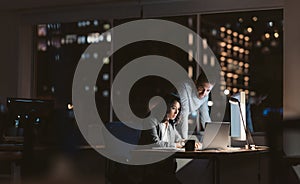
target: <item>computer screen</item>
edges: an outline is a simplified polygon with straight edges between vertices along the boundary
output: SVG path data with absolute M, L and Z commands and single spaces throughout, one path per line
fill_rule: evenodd
M 232 139 L 240 141 L 244 141 L 246 140 L 246 136 L 245 129 L 242 123 L 243 123 L 243 119 L 245 124 L 246 122 L 246 103 L 245 92 L 241 92 L 239 93 L 234 95 L 231 97 L 237 99 L 240 103 L 240 108 L 238 104 L 230 104 L 231 116 L 231 138 L 234 138 Z M 246 128 L 246 123 L 245 126 Z

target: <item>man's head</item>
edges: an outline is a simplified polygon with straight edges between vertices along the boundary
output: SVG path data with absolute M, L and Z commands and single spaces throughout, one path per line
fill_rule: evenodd
M 204 72 L 203 71 L 202 69 L 200 73 L 200 74 L 197 79 L 196 84 L 198 98 L 202 99 L 203 98 L 209 95 L 210 92 L 214 86 L 215 82 L 213 81 L 209 81 L 206 76 Z

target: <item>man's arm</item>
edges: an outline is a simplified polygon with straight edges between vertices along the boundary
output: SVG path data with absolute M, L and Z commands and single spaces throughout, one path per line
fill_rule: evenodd
M 205 102 L 201 105 L 199 109 L 200 117 L 200 121 L 202 125 L 203 128 L 205 128 L 205 123 L 207 122 L 211 122 L 211 119 L 209 114 L 208 101 L 208 97 L 206 97 Z
M 179 95 L 180 93 L 181 107 L 181 116 L 179 121 L 177 125 L 176 124 L 176 128 L 178 132 L 183 139 L 187 139 L 188 137 L 188 125 L 189 107 L 189 100 L 187 92 L 186 86 L 182 85 L 180 89 L 178 89 Z

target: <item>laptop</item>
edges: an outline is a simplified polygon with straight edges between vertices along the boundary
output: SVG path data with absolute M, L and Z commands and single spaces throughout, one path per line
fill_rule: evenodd
M 230 138 L 229 134 L 230 130 L 230 123 L 228 122 L 207 122 L 205 126 L 204 135 L 203 133 L 202 142 L 202 148 L 199 150 L 214 149 L 227 149 L 229 146 L 230 142 Z

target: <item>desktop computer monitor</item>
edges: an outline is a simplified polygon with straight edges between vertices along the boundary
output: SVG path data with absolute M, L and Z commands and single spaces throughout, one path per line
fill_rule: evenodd
M 4 135 L 5 137 L 17 140 L 17 137 L 24 137 L 26 127 L 32 133 L 34 137 L 38 139 L 37 141 L 42 141 L 48 139 L 50 122 L 53 114 L 54 106 L 54 101 L 52 100 L 28 99 L 24 98 L 7 98 L 8 120 L 6 124 Z
M 234 140 L 241 141 L 245 141 L 246 139 L 246 134 L 245 130 L 246 124 L 245 124 L 245 128 L 242 123 L 243 123 L 242 117 L 244 120 L 244 124 L 246 120 L 246 103 L 245 92 L 239 92 L 231 97 L 237 99 L 240 103 L 240 107 L 239 106 L 238 104 L 230 104 L 231 120 L 231 138 Z M 240 109 L 238 108 L 241 108 L 241 111 Z

